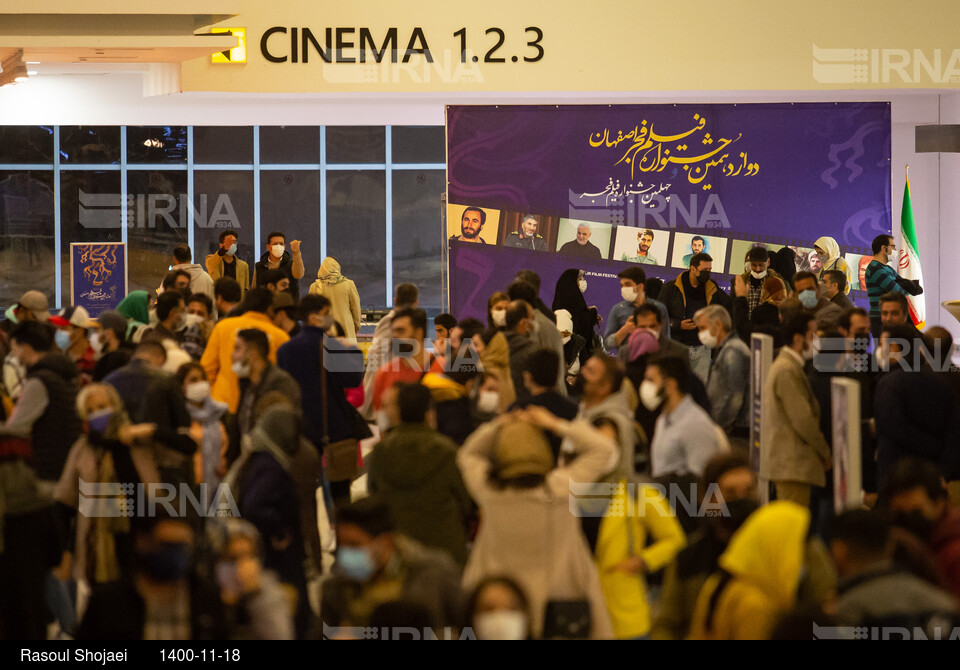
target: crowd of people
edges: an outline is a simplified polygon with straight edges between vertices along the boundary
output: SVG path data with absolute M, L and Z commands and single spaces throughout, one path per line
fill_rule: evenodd
M 0 639 L 364 639 L 429 638 L 808 639 L 823 631 L 881 626 L 931 636 L 960 625 L 960 433 L 953 419 L 960 404 L 960 372 L 951 364 L 952 340 L 944 328 L 915 329 L 905 297 L 923 290 L 889 267 L 895 240 L 879 235 L 866 273 L 870 310 L 851 305 L 844 269 L 826 262 L 818 274 L 796 270 L 788 248 L 773 259 L 762 246 L 751 249 L 728 291 L 717 282 L 708 253 L 692 254 L 687 271 L 664 283 L 634 265 L 618 274 L 621 299 L 604 319 L 585 299 L 585 272 L 571 267 L 547 296 L 536 273 L 526 269 L 489 298 L 486 320 L 440 313 L 430 324 L 415 285 L 401 283 L 365 354 L 357 344 L 361 325 L 358 290 L 333 257 L 324 260 L 306 296 L 298 289 L 305 272 L 298 241 L 273 232 L 254 270 L 236 256 L 237 233 L 227 230 L 202 268 L 184 244 L 173 250 L 173 265 L 157 292 L 135 291 L 94 320 L 81 305 L 50 315 L 45 294 L 29 290 L 7 311 L 0 334 L 3 363 L 0 456 Z M 832 468 L 834 453 L 830 381 L 838 376 L 860 382 L 862 442 L 851 450 L 862 467 L 862 503 L 835 513 Z M 750 445 L 751 359 L 747 344 L 754 332 L 770 335 L 778 352 L 764 383 L 760 443 Z M 836 241 L 821 237 L 816 246 L 828 260 L 838 256 Z

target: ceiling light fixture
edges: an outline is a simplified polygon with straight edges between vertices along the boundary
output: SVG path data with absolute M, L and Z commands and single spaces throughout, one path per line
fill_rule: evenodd
M 22 50 L 18 50 L 17 52 L 2 62 L 2 71 L 0 71 L 0 86 L 23 82 L 27 80 L 29 76 L 26 65 L 23 60 L 23 54 Z

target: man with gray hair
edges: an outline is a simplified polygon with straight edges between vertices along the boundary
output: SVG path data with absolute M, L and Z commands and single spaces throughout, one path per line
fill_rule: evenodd
M 598 260 L 604 257 L 600 249 L 589 241 L 592 234 L 590 226 L 586 223 L 581 222 L 578 226 L 575 239 L 566 243 L 559 248 L 558 254 L 585 259 Z
M 731 443 L 746 446 L 749 435 L 748 410 L 749 406 L 750 354 L 748 347 L 733 331 L 729 312 L 721 305 L 710 305 L 695 312 L 694 318 L 700 342 L 713 352 L 712 360 L 706 385 L 707 394 L 711 405 L 711 414 L 714 421 L 721 426 L 730 438 Z

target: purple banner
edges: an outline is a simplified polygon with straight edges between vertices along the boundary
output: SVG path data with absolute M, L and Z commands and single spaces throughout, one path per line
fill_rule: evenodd
M 597 305 L 603 315 L 620 299 L 616 272 L 639 262 L 648 276 L 672 279 L 685 270 L 693 253 L 704 251 L 712 256 L 714 275 L 730 275 L 720 283 L 727 290 L 731 275 L 743 272 L 745 255 L 752 246 L 763 245 L 772 253 L 787 245 L 796 249 L 798 269 L 820 270 L 820 261 L 812 251 L 814 240 L 825 235 L 837 240 L 857 302 L 863 302 L 859 270 L 875 235 L 891 230 L 890 155 L 890 103 L 718 105 L 452 106 L 448 108 L 448 223 L 451 309 L 455 315 L 485 317 L 487 296 L 509 284 L 518 269 L 533 269 L 543 277 L 542 297 L 549 305 L 557 276 L 572 266 L 588 271 L 587 303 Z

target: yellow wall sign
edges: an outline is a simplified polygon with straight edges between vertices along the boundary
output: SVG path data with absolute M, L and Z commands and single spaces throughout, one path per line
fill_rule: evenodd
M 246 63 L 246 28 L 213 28 L 211 32 L 215 34 L 232 34 L 238 38 L 238 46 L 232 49 L 215 53 L 211 57 L 211 63 L 215 64 L 236 63 Z

